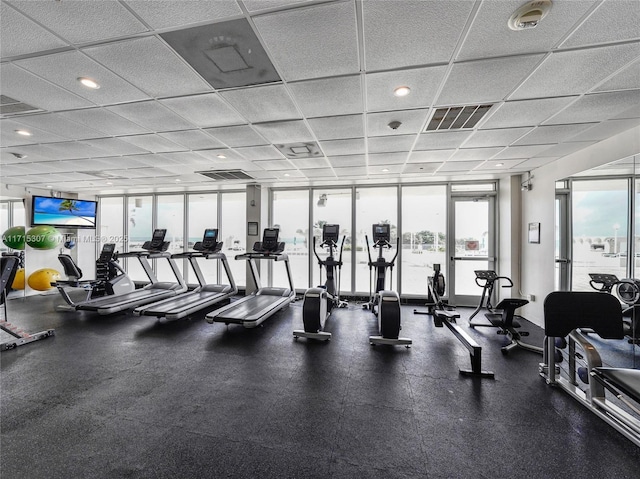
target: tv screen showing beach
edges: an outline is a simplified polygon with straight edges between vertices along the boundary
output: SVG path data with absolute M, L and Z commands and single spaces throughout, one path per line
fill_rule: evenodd
M 32 226 L 43 225 L 48 225 L 66 228 L 96 228 L 96 215 L 97 203 L 93 201 L 63 198 L 33 196 L 32 211 Z

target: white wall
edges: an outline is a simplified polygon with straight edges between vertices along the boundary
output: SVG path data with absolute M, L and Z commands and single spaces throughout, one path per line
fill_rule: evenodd
M 555 182 L 591 168 L 640 153 L 640 127 L 636 127 L 544 166 L 533 171 L 533 190 L 522 192 L 521 247 L 522 262 L 521 285 L 523 295 L 535 295 L 535 301 L 521 309 L 521 314 L 531 321 L 541 326 L 543 325 L 543 300 L 554 288 L 555 262 L 554 234 L 555 218 Z M 528 244 L 527 239 L 527 225 L 531 222 L 540 222 L 541 240 L 540 244 Z

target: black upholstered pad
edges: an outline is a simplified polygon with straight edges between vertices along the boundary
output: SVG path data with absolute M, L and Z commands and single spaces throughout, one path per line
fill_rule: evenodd
M 594 368 L 593 372 L 598 376 L 605 379 L 612 385 L 618 388 L 622 392 L 636 401 L 640 403 L 640 370 L 623 368 L 611 368 L 601 367 L 599 368 Z

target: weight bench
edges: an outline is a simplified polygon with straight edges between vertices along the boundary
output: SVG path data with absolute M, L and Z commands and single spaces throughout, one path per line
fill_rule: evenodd
M 515 313 L 516 309 L 528 304 L 529 300 L 514 298 L 504 299 L 496 306 L 495 312 L 485 314 L 486 318 L 492 324 L 488 325 L 478 324 L 473 324 L 472 327 L 481 326 L 492 326 L 498 328 L 497 334 L 505 335 L 511 342 L 501 348 L 501 352 L 505 355 L 511 350 L 517 347 L 537 353 L 542 354 L 543 348 L 522 342 L 521 338 L 530 334 L 525 331 L 519 331 L 522 325 L 520 321 L 525 319 Z

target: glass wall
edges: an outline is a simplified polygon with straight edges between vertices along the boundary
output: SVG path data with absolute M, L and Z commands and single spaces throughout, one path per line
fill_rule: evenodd
M 340 287 L 341 293 L 352 291 L 351 273 L 352 267 L 352 236 L 351 232 L 352 224 L 352 188 L 341 189 L 314 190 L 312 199 L 313 217 L 313 235 L 318 245 L 322 242 L 322 228 L 324 224 L 338 224 L 340 228 L 339 242 L 345 237 L 342 260 L 343 264 L 340 273 Z M 322 274 L 322 280 L 320 276 L 320 271 L 315 255 L 312 259 L 312 281 L 310 286 L 316 286 L 324 283 L 326 276 L 326 270 Z M 326 258 L 328 251 L 324 251 L 318 248 L 317 253 L 322 259 Z M 335 251 L 334 259 L 338 259 L 339 251 Z
M 237 285 L 246 286 L 246 261 L 235 261 L 233 256 L 245 253 L 247 248 L 246 241 L 246 192 L 230 192 L 221 194 L 221 221 L 219 234 L 224 244 L 224 251 L 228 257 L 231 271 Z M 253 244 L 248 247 L 252 248 Z
M 177 195 L 161 195 L 157 196 L 156 221 L 156 228 L 167 229 L 165 240 L 170 242 L 168 251 L 172 254 L 180 253 L 185 251 L 184 236 L 184 194 Z M 155 260 L 156 264 L 156 274 L 159 281 L 175 282 L 176 278 L 171 269 L 169 262 L 163 259 Z M 181 274 L 184 275 L 185 263 L 186 260 L 177 260 L 176 263 Z
M 448 277 L 446 270 L 447 265 L 446 256 L 446 221 L 447 217 L 446 206 L 446 185 L 414 186 L 402 187 L 402 270 L 401 287 L 404 294 L 426 295 L 427 277 L 433 275 L 433 264 L 440 264 L 443 274 Z
M 398 232 L 397 215 L 398 209 L 397 205 L 398 193 L 398 187 L 380 187 L 356 188 L 356 230 L 355 234 L 356 256 L 356 279 L 355 290 L 359 293 L 370 292 L 370 271 L 368 265 L 367 247 L 365 237 L 368 238 L 370 248 L 372 240 L 372 226 L 379 223 L 390 224 L 392 248 L 383 250 L 383 255 L 388 262 L 396 253 L 396 240 Z M 385 288 L 397 291 L 397 277 L 399 257 L 392 272 L 393 279 L 391 283 L 388 275 Z M 374 262 L 380 251 L 371 248 L 371 256 Z
M 107 243 L 116 243 L 116 251 L 121 252 L 125 252 L 124 215 L 124 197 L 105 197 L 100 200 L 98 208 L 98 214 L 100 233 L 98 248 L 102 249 L 103 245 Z
M 272 216 L 271 226 L 279 228 L 279 235 L 280 241 L 285 243 L 285 252 L 288 254 L 294 287 L 305 290 L 308 286 L 309 276 L 309 190 L 296 190 L 274 191 L 272 195 Z M 272 276 L 272 285 L 280 287 L 284 287 L 288 285 L 286 270 L 281 263 L 271 264 Z M 261 278 L 265 284 L 267 278 Z M 263 266 L 262 272 L 263 276 L 265 269 Z
M 627 278 L 627 265 L 629 249 L 628 238 L 629 198 L 629 179 L 594 179 L 592 180 L 572 180 L 572 241 L 573 245 L 572 270 L 572 290 L 577 291 L 593 290 L 589 284 L 589 273 L 600 273 L 613 274 L 620 278 Z
M 188 194 L 188 242 L 187 249 L 191 250 L 196 242 L 202 241 L 205 229 L 214 228 L 218 227 L 218 193 L 203 193 L 201 194 Z M 207 260 L 201 259 L 198 263 L 206 281 L 209 284 L 218 284 L 222 281 L 226 283 L 228 279 L 218 280 L 218 261 L 214 260 Z M 189 283 L 196 283 L 197 281 L 191 270 L 188 270 Z M 233 262 L 233 256 L 228 260 Z
M 150 240 L 153 232 L 153 220 L 152 216 L 153 206 L 153 196 L 132 196 L 127 198 L 127 251 L 138 251 L 142 249 L 144 242 Z M 126 270 L 130 278 L 135 281 L 148 282 L 149 280 L 138 260 L 134 257 L 130 258 L 126 258 Z

